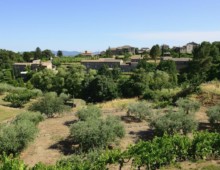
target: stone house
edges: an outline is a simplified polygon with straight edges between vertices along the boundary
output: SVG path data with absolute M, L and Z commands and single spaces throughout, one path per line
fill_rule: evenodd
M 86 52 L 81 53 L 81 55 L 86 56 L 92 56 L 93 55 L 92 52 L 88 51 L 84 51 Z
M 132 55 L 136 54 L 135 53 L 135 49 L 137 48 L 128 45 L 124 45 L 126 46 L 123 46 L 115 48 L 110 48 L 111 54 L 114 55 L 123 55 L 125 53 L 130 53 Z
M 123 60 L 111 58 L 100 58 L 97 60 L 82 60 L 81 63 L 83 65 L 88 69 L 94 69 L 98 70 L 99 69 L 105 65 L 109 67 L 109 68 L 120 67 L 120 66 L 123 62 Z
M 194 48 L 198 46 L 198 44 L 194 42 L 189 42 L 191 43 L 188 43 L 184 46 L 180 48 L 180 53 L 183 53 L 192 54 Z
M 161 61 L 164 61 L 171 60 L 175 62 L 177 70 L 180 71 L 185 68 L 188 67 L 189 63 L 192 59 L 193 58 L 179 58 L 165 57 L 161 57 Z
M 13 69 L 15 76 L 19 76 L 24 75 L 28 73 L 28 70 L 36 71 L 41 68 L 52 69 L 53 69 L 53 66 L 51 61 L 41 62 L 41 60 L 33 60 L 32 62 L 18 63 L 14 63 L 13 65 Z

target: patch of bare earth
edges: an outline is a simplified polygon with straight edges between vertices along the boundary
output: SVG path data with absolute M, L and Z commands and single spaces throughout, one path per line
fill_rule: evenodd
M 52 146 L 57 144 L 57 142 L 61 141 L 69 136 L 69 127 L 65 124 L 68 122 L 74 121 L 76 119 L 74 115 L 75 114 L 67 114 L 63 116 L 55 118 L 49 118 L 42 122 L 38 125 L 39 132 L 36 138 L 21 154 L 21 159 L 23 159 L 26 164 L 30 166 L 34 166 L 36 163 L 41 162 L 47 164 L 55 164 L 57 160 L 58 160 L 63 156 L 64 156 L 62 152 L 58 149 L 53 148 Z

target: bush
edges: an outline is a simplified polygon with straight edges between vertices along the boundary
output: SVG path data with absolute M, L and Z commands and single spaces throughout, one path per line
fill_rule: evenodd
M 27 91 L 20 91 L 22 92 L 13 93 L 9 93 L 4 99 L 4 101 L 11 102 L 11 106 L 14 107 L 19 107 L 24 106 L 22 105 L 26 103 L 32 98 L 32 94 Z
M 14 121 L 15 123 L 19 122 L 23 120 L 27 120 L 33 122 L 36 126 L 39 122 L 43 121 L 44 117 L 38 112 L 25 112 L 23 113 L 22 113 L 17 116 L 16 117 Z
M 27 164 L 26 166 L 23 161 L 16 157 L 11 156 L 13 155 L 7 156 L 4 152 L 4 154 L 0 156 L 0 170 L 28 170 Z
M 220 135 L 217 133 L 202 132 L 198 133 L 195 133 L 194 136 L 192 144 L 191 151 L 190 151 L 193 156 L 194 159 L 206 159 L 214 156 L 219 156 L 220 152 Z
M 36 126 L 39 122 L 43 120 L 43 116 L 38 113 L 24 112 L 26 113 L 22 113 L 16 117 L 14 121 L 11 122 L 11 124 L 5 124 L 1 126 L 0 127 L 0 153 L 6 152 L 4 153 L 8 154 L 12 154 L 11 153 L 15 154 L 18 153 L 24 149 L 28 144 L 28 143 L 34 139 L 36 134 L 38 130 Z
M 98 119 L 101 115 L 101 111 L 97 106 L 89 105 L 91 106 L 87 106 L 87 107 L 82 109 L 77 112 L 77 117 L 78 115 L 79 120 L 84 121 L 86 121 L 92 119 Z
M 51 93 L 46 93 L 40 100 L 35 103 L 32 104 L 29 108 L 29 110 L 34 111 L 38 111 L 42 113 L 43 113 L 49 117 L 53 117 L 55 113 L 59 113 L 59 114 L 70 109 L 70 107 L 65 105 L 64 103 L 64 99 L 62 97 L 58 97 L 56 93 L 54 92 L 49 92 Z
M 4 153 L 11 154 L 11 153 L 15 154 L 21 151 L 26 147 L 29 142 L 33 140 L 37 131 L 37 128 L 34 123 L 27 120 L 23 120 L 21 121 L 17 121 L 16 123 L 3 127 L 0 131 L 0 153 L 6 152 Z
M 215 127 L 220 123 L 220 106 L 218 105 L 211 107 L 207 110 L 207 116 L 209 117 L 209 121 L 212 126 Z
M 80 121 L 72 125 L 70 130 L 71 132 L 71 137 L 73 138 L 73 142 L 79 144 L 83 151 L 87 151 L 92 148 L 92 149 L 102 147 L 100 148 L 105 147 L 110 143 L 114 141 L 119 137 L 120 138 L 124 136 L 124 128 L 119 119 L 118 119 L 114 117 L 107 117 L 106 120 L 97 119 L 93 119 L 85 121 Z
M 176 103 L 178 107 L 182 108 L 186 114 L 189 114 L 191 112 L 196 112 L 200 107 L 200 103 L 196 101 L 193 101 L 189 99 L 179 98 L 181 99 L 178 99 Z
M 154 90 L 154 91 L 149 89 L 147 90 L 146 90 L 143 96 L 143 98 L 147 100 L 151 100 L 157 102 L 162 102 L 166 101 L 170 103 L 171 103 L 172 99 L 176 92 L 176 90 L 170 90 L 166 89 L 160 90 Z
M 20 90 L 22 91 L 13 92 L 9 93 L 4 99 L 5 101 L 10 102 L 11 102 L 11 106 L 14 107 L 22 107 L 23 105 L 24 104 L 28 102 L 31 98 L 35 98 L 37 96 L 41 94 L 41 91 L 37 90 Z
M 147 103 L 142 101 L 143 102 L 138 102 L 130 104 L 128 107 L 127 115 L 129 116 L 133 116 L 137 119 L 141 120 L 145 120 L 151 116 L 152 112 L 152 111 L 150 107 Z
M 171 134 L 178 132 L 186 134 L 193 131 L 193 130 L 197 129 L 198 124 L 193 116 L 193 115 L 186 114 L 182 111 L 174 111 L 170 110 L 169 112 L 162 116 L 159 116 L 151 120 L 150 125 L 151 127 L 155 129 L 157 133 L 162 134 L 166 133 Z

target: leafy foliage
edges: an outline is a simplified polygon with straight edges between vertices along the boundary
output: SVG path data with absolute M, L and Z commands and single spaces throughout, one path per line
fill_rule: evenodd
M 101 115 L 101 110 L 96 106 L 90 105 L 87 107 L 82 109 L 77 112 L 77 115 L 80 121 L 85 121 L 93 119 L 98 119 Z
M 15 118 L 14 123 L 21 122 L 19 121 L 27 120 L 32 122 L 36 125 L 40 122 L 44 120 L 44 117 L 38 112 L 25 112 L 23 113 L 22 113 L 16 116 L 16 120 Z
M 71 133 L 71 137 L 73 138 L 73 142 L 79 144 L 83 151 L 87 151 L 90 149 L 106 147 L 109 144 L 114 141 L 118 138 L 120 138 L 124 136 L 124 128 L 119 119 L 115 117 L 109 116 L 104 120 L 100 119 L 89 119 L 85 121 L 79 121 L 76 123 L 72 124 L 70 129 Z
M 198 132 L 193 135 L 194 137 L 192 138 L 178 134 L 174 134 L 172 137 L 166 134 L 164 136 L 155 138 L 151 141 L 141 141 L 136 144 L 131 146 L 124 151 L 116 150 L 95 150 L 87 153 L 83 153 L 79 155 L 74 155 L 66 159 L 61 160 L 55 165 L 45 165 L 41 163 L 36 164 L 33 168 L 30 168 L 30 170 L 72 170 L 72 169 L 95 170 L 106 169 L 108 164 L 119 164 L 119 169 L 122 168 L 124 163 L 132 159 L 132 165 L 131 169 L 144 167 L 148 170 L 155 170 L 160 168 L 160 167 L 182 161 L 194 159 L 194 160 L 207 159 L 220 156 L 220 135 L 217 133 L 202 132 Z M 9 156 L 4 155 L 0 157 L 0 169 L 18 169 L 25 170 L 27 166 L 21 161 L 17 158 L 13 158 Z
M 160 56 L 161 52 L 159 45 L 155 45 L 151 48 L 150 53 L 151 58 L 155 60 L 156 63 L 156 58 Z
M 189 99 L 180 98 L 176 103 L 178 107 L 182 108 L 186 114 L 189 114 L 191 111 L 191 113 L 197 111 L 200 107 L 200 103 L 196 101 L 193 101 Z
M 43 120 L 42 116 L 37 113 L 31 113 L 25 112 L 27 113 L 21 113 L 23 114 L 17 116 L 14 121 L 10 124 L 6 124 L 0 128 L 0 153 L 6 152 L 4 153 L 8 154 L 12 153 L 14 154 L 18 153 L 24 149 L 28 144 L 28 143 L 34 139 L 37 132 L 38 131 L 36 126 L 39 122 Z
M 87 91 L 86 96 L 83 96 L 85 99 L 86 100 L 90 102 L 98 102 L 111 100 L 118 97 L 118 89 L 117 85 L 112 78 L 109 78 L 103 75 L 98 75 L 89 83 L 87 87 Z
M 197 129 L 197 123 L 194 118 L 193 115 L 187 114 L 186 114 L 182 111 L 181 110 L 177 111 L 170 110 L 169 112 L 161 116 L 158 116 L 152 119 L 150 123 L 151 127 L 153 127 L 156 131 L 157 133 L 162 134 L 166 133 L 171 134 L 178 133 L 176 132 L 181 132 L 185 134 L 191 132 L 196 129 Z
M 11 106 L 14 107 L 22 107 L 23 105 L 23 104 L 27 103 L 30 99 L 35 97 L 39 94 L 37 93 L 36 93 L 30 90 L 22 90 L 24 91 L 19 91 L 11 93 L 9 93 L 9 94 L 5 96 L 4 100 L 8 102 L 11 102 Z
M 133 116 L 137 119 L 141 120 L 145 120 L 149 119 L 149 118 L 152 114 L 153 111 L 152 111 L 150 107 L 147 103 L 142 101 L 143 102 L 138 102 L 130 104 L 128 107 L 127 115 L 129 116 Z
M 29 169 L 27 168 L 27 164 L 26 166 L 23 161 L 16 157 L 11 156 L 13 155 L 7 156 L 4 152 L 0 157 L 0 170 L 25 170 Z
M 63 97 L 58 97 L 56 93 L 54 92 L 49 92 L 51 93 L 46 93 L 40 100 L 34 103 L 30 106 L 29 110 L 34 111 L 38 111 L 42 113 L 43 113 L 49 117 L 51 117 L 56 113 L 60 114 L 61 113 L 70 109 L 70 107 L 65 105 L 64 102 L 65 102 Z
M 218 105 L 211 107 L 207 110 L 207 116 L 209 117 L 209 121 L 212 126 L 215 127 L 220 123 L 220 106 Z

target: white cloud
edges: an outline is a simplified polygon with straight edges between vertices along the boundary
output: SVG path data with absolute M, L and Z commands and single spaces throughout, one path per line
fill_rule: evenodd
M 220 31 L 190 31 L 188 32 L 150 32 L 134 33 L 118 34 L 117 36 L 121 37 L 122 38 L 134 40 L 139 41 L 155 41 L 176 42 L 186 42 L 193 41 L 198 42 L 207 41 L 211 41 L 211 42 L 220 40 Z

